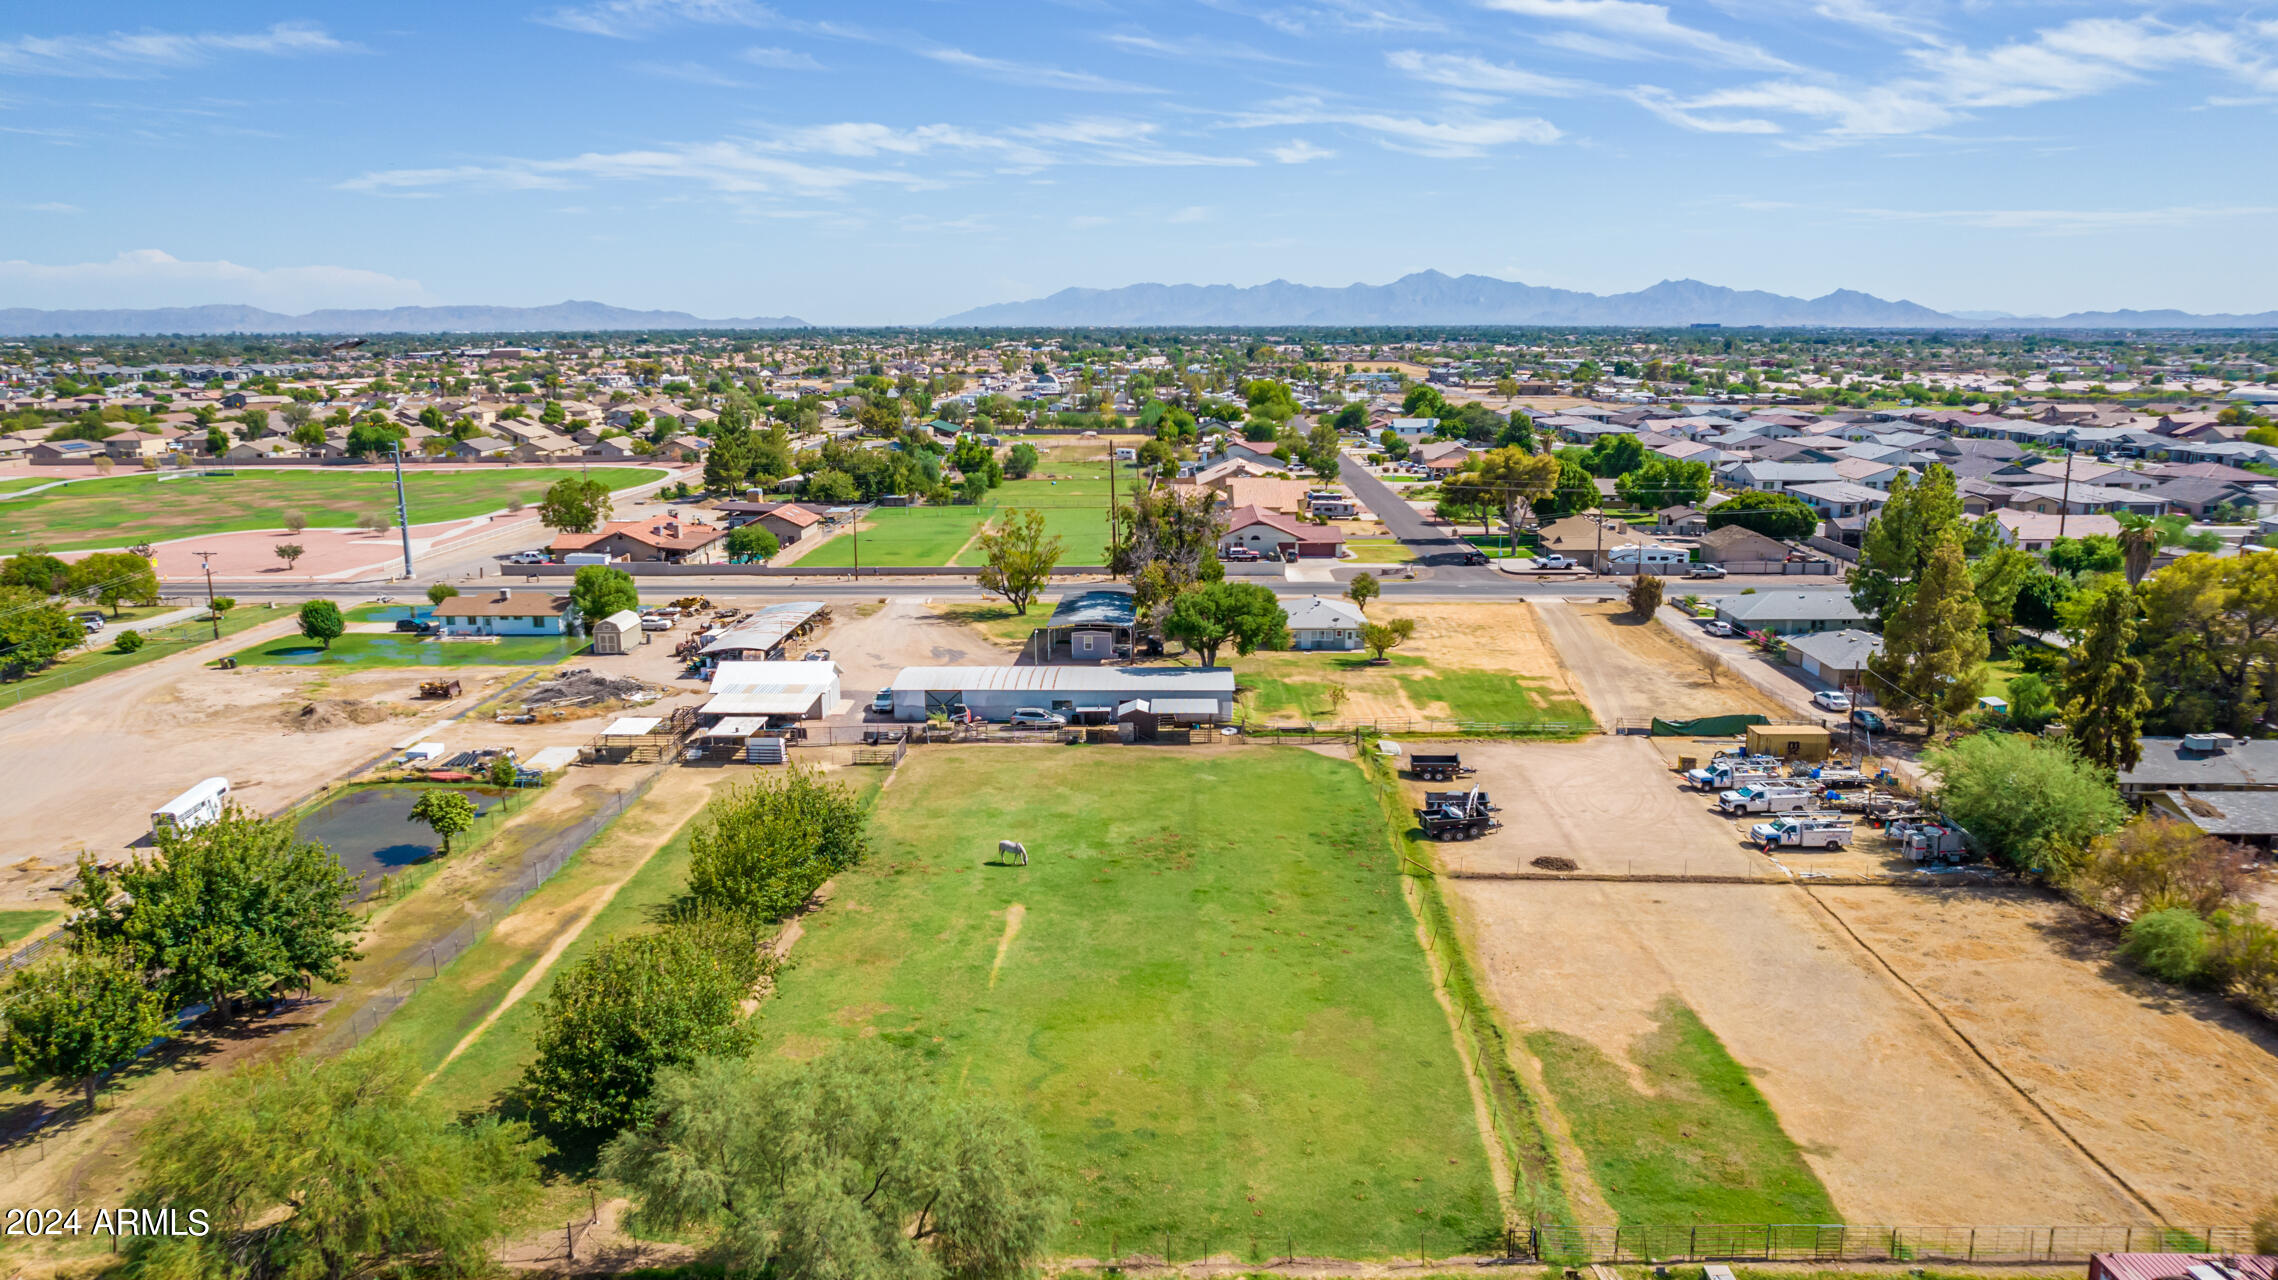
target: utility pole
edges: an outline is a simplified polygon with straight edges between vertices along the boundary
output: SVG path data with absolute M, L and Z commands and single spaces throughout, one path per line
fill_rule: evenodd
M 1114 437 L 1110 434 L 1106 438 L 1108 453 L 1108 467 L 1110 483 L 1110 501 L 1107 514 L 1108 530 L 1108 556 L 1111 581 L 1115 581 L 1117 577 L 1113 563 L 1114 556 L 1116 496 L 1116 447 L 1113 442 Z
M 199 551 L 193 553 L 200 558 L 206 581 L 208 597 L 209 615 L 215 640 L 220 639 L 218 622 L 219 617 L 213 606 L 215 599 L 210 564 L 210 557 L 218 553 L 210 551 Z
M 395 442 L 393 450 L 394 480 L 398 502 L 398 524 L 401 537 L 405 580 L 410 580 L 414 573 L 411 545 L 408 529 L 408 511 L 403 478 L 401 443 L 400 439 Z
M 2065 535 L 2066 519 L 2069 509 L 2069 494 L 2074 453 L 2068 445 L 2065 463 L 2065 469 L 2062 496 L 2059 515 L 2060 519 L 2058 536 L 2061 540 Z

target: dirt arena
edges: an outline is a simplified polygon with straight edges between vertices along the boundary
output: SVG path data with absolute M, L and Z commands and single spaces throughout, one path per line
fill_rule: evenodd
M 2183 1228 L 2245 1222 L 2266 1209 L 2278 1183 L 2278 1032 L 2226 1004 L 2149 980 L 2116 962 L 2103 926 L 2047 895 L 2026 891 L 1925 891 L 1829 888 L 1814 893 L 1933 1007 L 2113 1171 Z
M 1535 603 L 1543 628 L 1600 724 L 1654 717 L 1676 719 L 1725 714 L 1755 713 L 1786 721 L 1793 714 L 1734 673 L 1719 672 L 1714 677 L 1698 651 L 1668 633 L 1658 620 L 1636 621 L 1623 603 L 1543 599 Z
M 1553 1029 L 1591 1041 L 1616 1062 L 1631 1063 L 1630 1047 L 1652 1028 L 1655 1005 L 1673 995 L 1692 1008 L 1750 1074 L 1848 1221 L 1884 1224 L 2148 1222 L 2150 1216 L 2038 1115 L 1797 889 L 1784 886 L 1457 880 L 1450 883 L 1492 994 L 1515 1030 Z

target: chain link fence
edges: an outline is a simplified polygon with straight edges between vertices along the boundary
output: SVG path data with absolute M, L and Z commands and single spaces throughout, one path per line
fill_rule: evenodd
M 2165 1227 L 2157 1226 L 2011 1226 L 1933 1227 L 1826 1224 L 1700 1225 L 1682 1226 L 1539 1226 L 1527 1231 L 1525 1253 L 1550 1262 L 1651 1263 L 1678 1261 L 1890 1262 L 1926 1261 L 2005 1264 L 2080 1263 L 2097 1253 L 2174 1253 L 2249 1254 L 2254 1252 L 2253 1230 L 2244 1226 Z

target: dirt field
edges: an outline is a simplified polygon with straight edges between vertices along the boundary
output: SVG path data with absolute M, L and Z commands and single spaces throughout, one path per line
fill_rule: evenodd
M 1753 1079 L 1848 1221 L 1903 1224 L 2147 1221 L 2120 1189 L 2079 1155 L 1796 889 L 1775 886 L 1457 881 L 1450 883 L 1492 993 L 1516 1031 L 1551 1030 L 1582 1038 L 1634 1072 L 1633 1046 L 1653 1029 L 1656 1006 L 1673 995 L 1694 1010 Z M 1604 1201 L 1569 1157 L 1582 1212 L 1604 1215 Z M 1850 890 L 1895 897 L 1897 890 Z
M 1658 621 L 1638 622 L 1629 617 L 1626 605 L 1616 602 L 1565 601 L 1547 598 L 1538 602 L 1544 628 L 1590 707 L 1602 724 L 1649 717 L 1682 718 L 1722 714 L 1758 713 L 1782 720 L 1792 717 L 1790 712 L 1733 673 L 1721 673 L 1712 684 L 1697 651 L 1666 632 Z
M 1948 892 L 1834 888 L 1815 891 L 1827 906 L 2095 1155 L 2182 1227 L 2246 1221 L 2268 1206 L 2278 1182 L 2278 1033 L 2221 1002 L 2194 996 L 2136 975 L 2113 960 L 2102 928 L 2052 898 L 2026 892 Z
M 1504 873 L 1529 870 L 1530 859 L 1545 855 L 1571 858 L 1582 872 L 1602 874 L 1741 875 L 1770 879 L 1783 878 L 1779 867 L 1743 842 L 1747 823 L 1717 814 L 1713 796 L 1681 787 L 1650 739 L 1633 735 L 1597 735 L 1572 743 L 1488 742 L 1412 743 L 1409 752 L 1456 751 L 1479 772 L 1464 781 L 1483 787 L 1501 810 L 1502 829 L 1475 841 L 1447 841 L 1436 846 L 1442 865 L 1454 872 Z M 1450 784 L 1425 784 L 1403 776 L 1403 785 L 1416 805 L 1426 789 L 1443 789 Z

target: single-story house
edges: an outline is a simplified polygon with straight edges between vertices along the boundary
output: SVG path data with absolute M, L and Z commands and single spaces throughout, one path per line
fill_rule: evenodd
M 824 521 L 824 517 L 811 509 L 793 503 L 775 502 L 727 501 L 713 504 L 711 510 L 720 517 L 721 525 L 729 530 L 755 523 L 775 534 L 780 544 L 786 547 L 796 542 L 809 531 Z
M 1862 484 L 1838 481 L 1791 485 L 1787 490 L 1829 519 L 1843 518 L 1872 512 L 1887 504 L 1888 493 Z
M 1538 545 L 1541 553 L 1563 555 L 1594 571 L 1600 568 L 1605 554 L 1618 544 L 1635 541 L 1635 531 L 1625 522 L 1579 514 L 1566 517 L 1541 526 L 1538 530 Z
M 1697 537 L 1707 532 L 1706 513 L 1695 507 L 1679 505 L 1662 509 L 1656 512 L 1655 531 L 1661 533 Z
M 1804 671 L 1838 688 L 1850 688 L 1859 684 L 1869 658 L 1883 652 L 1883 638 L 1865 630 L 1847 628 L 1839 630 L 1802 634 L 1784 643 L 1791 661 Z
M 2146 796 L 2146 812 L 2183 821 L 2209 836 L 2269 850 L 2278 838 L 2278 791 L 2195 791 L 2165 790 Z
M 2222 732 L 2162 738 L 2139 738 L 2140 760 L 2135 766 L 2118 771 L 2117 784 L 2122 796 L 2141 797 L 2160 791 L 2278 791 L 2278 739 L 2241 739 Z
M 578 552 L 605 553 L 615 559 L 644 562 L 707 564 L 719 562 L 724 557 L 727 529 L 668 518 L 609 522 L 593 533 L 562 533 L 547 548 L 556 557 Z
M 1220 550 L 1242 545 L 1270 558 L 1293 560 L 1307 558 L 1337 558 L 1342 548 L 1343 534 L 1333 527 L 1308 525 L 1291 516 L 1250 506 L 1233 509 L 1229 516 L 1227 532 L 1219 539 Z
M 463 594 L 448 599 L 434 609 L 433 619 L 444 636 L 568 635 L 579 624 L 579 613 L 566 594 L 558 596 L 545 591 L 515 591 L 502 589 L 485 595 Z
M 1788 544 L 1740 525 L 1727 525 L 1708 530 L 1701 536 L 1699 546 L 1702 560 L 1730 567 L 1735 564 L 1756 564 L 1785 561 L 1796 549 Z
M 1365 615 L 1348 599 L 1316 596 L 1284 602 L 1292 648 L 1298 650 L 1356 650 L 1362 647 L 1361 630 L 1367 623 Z
M 2098 513 L 2061 515 L 2004 508 L 1991 513 L 1996 523 L 1996 537 L 2003 545 L 2016 547 L 2038 554 L 2045 554 L 2059 536 L 2076 539 L 2097 534 L 2116 536 L 2122 528 L 2114 516 Z
M 1015 711 L 1028 708 L 1057 712 L 1071 719 L 1112 719 L 1118 706 L 1133 700 L 1198 699 L 1215 703 L 1206 718 L 1219 722 L 1232 718 L 1235 676 L 1228 668 L 1043 666 L 910 667 L 898 672 L 891 685 L 896 721 L 921 722 L 933 714 L 959 715 L 968 712 L 980 720 L 1004 721 Z
M 1760 592 L 1720 597 L 1712 602 L 1720 619 L 1744 631 L 1786 635 L 1850 629 L 1865 619 L 1844 589 L 1810 591 L 1782 591 Z
M 1101 588 L 1065 594 L 1041 629 L 1042 660 L 1108 662 L 1130 658 L 1136 641 L 1138 620 L 1134 594 L 1127 588 Z

